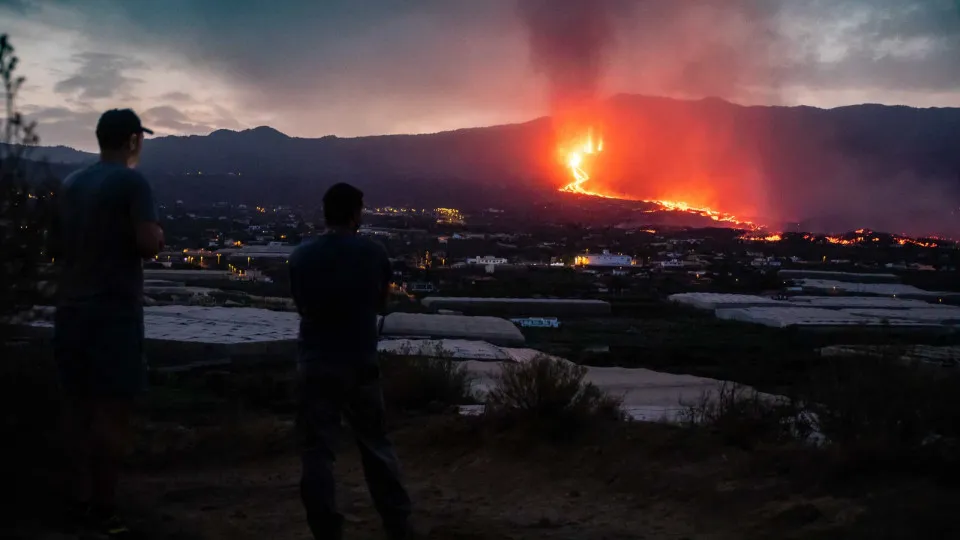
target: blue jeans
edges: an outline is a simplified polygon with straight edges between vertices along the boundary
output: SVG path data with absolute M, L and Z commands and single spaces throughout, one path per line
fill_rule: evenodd
M 299 382 L 299 406 L 297 422 L 300 440 L 302 465 L 301 495 L 310 528 L 316 540 L 338 540 L 342 538 L 343 517 L 336 509 L 335 484 L 332 469 L 336 454 L 335 446 L 339 437 L 342 418 L 348 422 L 360 451 L 365 476 L 374 504 L 382 519 L 389 538 L 403 539 L 411 509 L 411 501 L 401 479 L 399 460 L 386 434 L 384 405 L 379 377 L 379 370 L 374 364 L 350 369 L 333 369 L 328 373 L 301 374 Z

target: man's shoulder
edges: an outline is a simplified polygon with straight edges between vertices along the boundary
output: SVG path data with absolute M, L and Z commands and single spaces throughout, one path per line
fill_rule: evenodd
M 115 167 L 105 171 L 105 177 L 109 178 L 112 181 L 119 182 L 125 184 L 134 184 L 147 183 L 146 177 L 138 170 L 123 166 L 119 167 Z
M 382 243 L 379 242 L 364 236 L 359 236 L 359 235 L 355 237 L 356 241 L 362 244 L 365 249 L 369 250 L 377 255 L 386 253 L 386 250 Z
M 63 181 L 64 187 L 76 185 L 81 180 L 85 178 L 91 177 L 96 175 L 99 168 L 99 164 L 95 163 L 76 170 L 66 176 Z
M 294 248 L 291 254 L 290 259 L 291 263 L 303 256 L 304 253 L 313 249 L 313 246 L 317 240 L 314 238 L 304 240 L 298 245 Z
M 117 181 L 125 183 L 132 182 L 147 182 L 146 177 L 139 171 L 123 166 L 107 165 L 100 163 L 96 163 L 73 172 L 68 175 L 64 180 L 64 185 L 73 185 L 84 179 L 91 178 L 98 178 L 102 180 Z

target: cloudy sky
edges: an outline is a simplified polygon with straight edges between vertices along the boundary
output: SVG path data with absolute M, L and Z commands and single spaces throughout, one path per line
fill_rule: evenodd
M 582 83 L 582 90 L 601 96 L 622 92 L 692 97 L 718 96 L 742 103 L 803 104 L 826 107 L 865 102 L 935 106 L 960 106 L 960 0 L 25 0 L 0 0 L 0 32 L 8 33 L 21 59 L 21 74 L 27 77 L 20 108 L 40 123 L 43 142 L 93 149 L 92 128 L 100 111 L 117 106 L 133 106 L 159 133 L 200 135 L 219 128 L 240 129 L 268 124 L 290 135 L 307 137 L 426 132 L 525 120 L 549 113 L 557 93 Z

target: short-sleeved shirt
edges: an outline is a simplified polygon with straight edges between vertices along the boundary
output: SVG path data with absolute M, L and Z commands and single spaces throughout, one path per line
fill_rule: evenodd
M 66 178 L 60 190 L 58 216 L 59 256 L 56 262 L 61 271 L 58 289 L 59 305 L 63 307 L 86 307 L 135 312 L 142 310 L 143 294 L 143 261 L 137 246 L 136 233 L 138 223 L 158 221 L 157 209 L 149 183 L 141 173 L 120 164 L 99 162 L 74 173 Z
M 295 250 L 290 259 L 291 292 L 301 317 L 299 340 L 301 369 L 309 369 L 310 365 L 324 364 L 328 367 L 375 362 L 378 337 L 378 311 L 391 278 L 390 262 L 383 247 L 366 238 L 347 234 L 329 233 L 305 242 Z

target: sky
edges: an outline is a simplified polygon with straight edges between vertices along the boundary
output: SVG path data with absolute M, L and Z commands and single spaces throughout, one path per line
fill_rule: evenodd
M 558 95 L 597 98 L 622 92 L 692 98 L 715 96 L 746 104 L 837 106 L 867 102 L 929 106 L 960 106 L 960 0 L 195 0 L 0 0 L 0 33 L 7 32 L 21 60 L 19 72 L 28 79 L 18 103 L 27 117 L 38 122 L 42 143 L 94 150 L 93 127 L 100 112 L 111 107 L 133 107 L 159 134 L 205 134 L 217 129 L 242 129 L 268 124 L 292 136 L 309 137 L 429 132 L 528 120 L 554 112 Z

